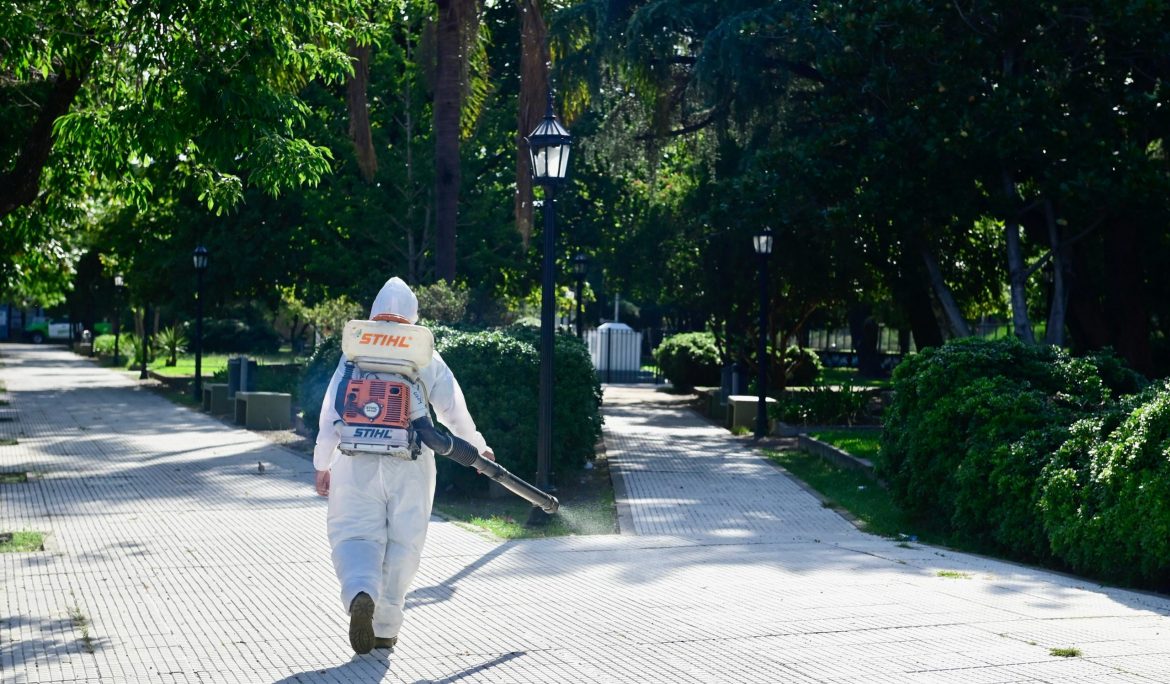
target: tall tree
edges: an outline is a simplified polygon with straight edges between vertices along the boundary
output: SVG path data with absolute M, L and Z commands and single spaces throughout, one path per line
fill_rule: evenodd
M 294 4 L 273 0 L 170 4 L 45 0 L 8 0 L 0 4 L 0 112 L 7 126 L 0 144 L 0 218 L 5 230 L 25 236 L 19 243 L 1 242 L 8 252 L 0 256 L 0 287 L 11 287 L 24 276 L 18 266 L 41 247 L 80 227 L 77 208 L 88 194 L 100 196 L 99 204 L 148 203 L 153 189 L 147 169 L 160 163 L 177 170 L 172 180 L 192 188 L 208 207 L 220 209 L 239 200 L 246 185 L 274 192 L 317 181 L 331 169 L 328 150 L 299 136 L 306 112 L 297 91 L 312 78 L 339 79 L 350 67 L 345 47 L 350 37 L 366 28 L 340 29 L 354 9 L 352 0 L 318 0 Z

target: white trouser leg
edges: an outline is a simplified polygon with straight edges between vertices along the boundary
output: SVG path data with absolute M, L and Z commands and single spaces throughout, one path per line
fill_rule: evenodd
M 433 501 L 435 485 L 435 464 L 433 455 L 428 448 L 413 462 L 387 459 L 383 468 L 385 490 L 388 496 L 384 511 L 387 527 L 385 551 L 381 561 L 381 591 L 375 602 L 374 629 L 378 637 L 396 637 L 402 625 L 405 596 L 418 569 Z
M 382 493 L 379 456 L 342 456 L 335 459 L 331 472 L 327 525 L 334 567 L 341 586 L 341 600 L 347 612 L 354 597 L 361 592 L 368 593 L 376 602 L 381 581 L 381 563 L 385 553 L 386 539 L 385 501 Z

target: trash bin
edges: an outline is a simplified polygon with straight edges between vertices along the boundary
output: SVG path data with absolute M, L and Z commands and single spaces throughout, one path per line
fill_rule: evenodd
M 257 364 L 255 360 L 240 356 L 228 358 L 228 398 L 233 399 L 237 391 L 256 391 Z
M 747 393 L 747 375 L 746 368 L 742 365 L 738 363 L 722 366 L 721 373 L 720 402 L 721 406 L 726 406 L 728 396 L 733 395 L 742 395 Z

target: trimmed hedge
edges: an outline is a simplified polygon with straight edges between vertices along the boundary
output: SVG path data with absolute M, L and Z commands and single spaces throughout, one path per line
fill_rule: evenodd
M 468 331 L 432 325 L 438 350 L 457 377 L 473 418 L 502 465 L 531 483 L 535 479 L 539 396 L 539 331 L 520 327 L 490 331 Z M 601 435 L 601 391 L 585 345 L 573 335 L 558 334 L 555 346 L 554 447 L 551 466 L 554 474 L 575 472 L 590 458 Z M 322 398 L 340 355 L 340 340 L 334 337 L 316 349 L 301 375 L 301 394 L 305 425 L 315 432 Z M 440 457 L 438 464 L 440 487 L 450 486 L 463 491 L 483 491 L 488 481 L 470 470 Z
M 1132 380 L 1132 374 L 1106 373 L 1109 385 L 1101 377 L 1102 358 L 1073 358 L 1058 348 L 1026 345 L 1013 338 L 991 341 L 967 338 L 910 356 L 896 368 L 893 376 L 895 396 L 886 413 L 877 473 L 888 481 L 895 501 L 915 518 L 939 524 L 965 544 L 1002 551 L 1021 559 L 1046 560 L 1053 556 L 1037 510 L 1041 472 L 1069 435 L 1069 425 L 1102 409 L 1110 402 L 1119 379 Z
M 1170 383 L 1164 383 L 1127 399 L 1110 410 L 1072 425 L 1071 436 L 1044 468 L 1039 510 L 1053 552 L 1072 569 L 1104 579 L 1149 587 L 1161 591 L 1170 591 Z
M 673 335 L 663 340 L 653 353 L 656 362 L 662 373 L 675 388 L 682 391 L 688 391 L 696 386 L 718 386 L 721 382 L 720 371 L 721 365 L 714 335 L 709 332 L 691 332 Z

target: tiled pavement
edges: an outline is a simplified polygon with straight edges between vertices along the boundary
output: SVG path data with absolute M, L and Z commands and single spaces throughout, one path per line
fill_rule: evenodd
M 298 454 L 137 389 L 136 381 L 52 348 L 2 345 L 0 375 L 9 405 L 0 407 L 0 438 L 16 438 L 19 444 L 0 447 L 0 470 L 33 473 L 27 484 L 0 484 L 0 528 L 51 531 L 48 552 L 0 555 L 0 681 L 7 682 L 912 682 L 1170 682 L 1170 600 L 916 544 L 909 549 L 856 531 L 746 446 L 651 389 L 606 388 L 606 442 L 617 481 L 623 528 L 621 535 L 496 543 L 448 523 L 434 523 L 398 650 L 390 655 L 352 656 L 324 539 L 324 501 L 311 494 L 311 464 Z M 1080 648 L 1080 658 L 1051 656 L 1056 647 Z

